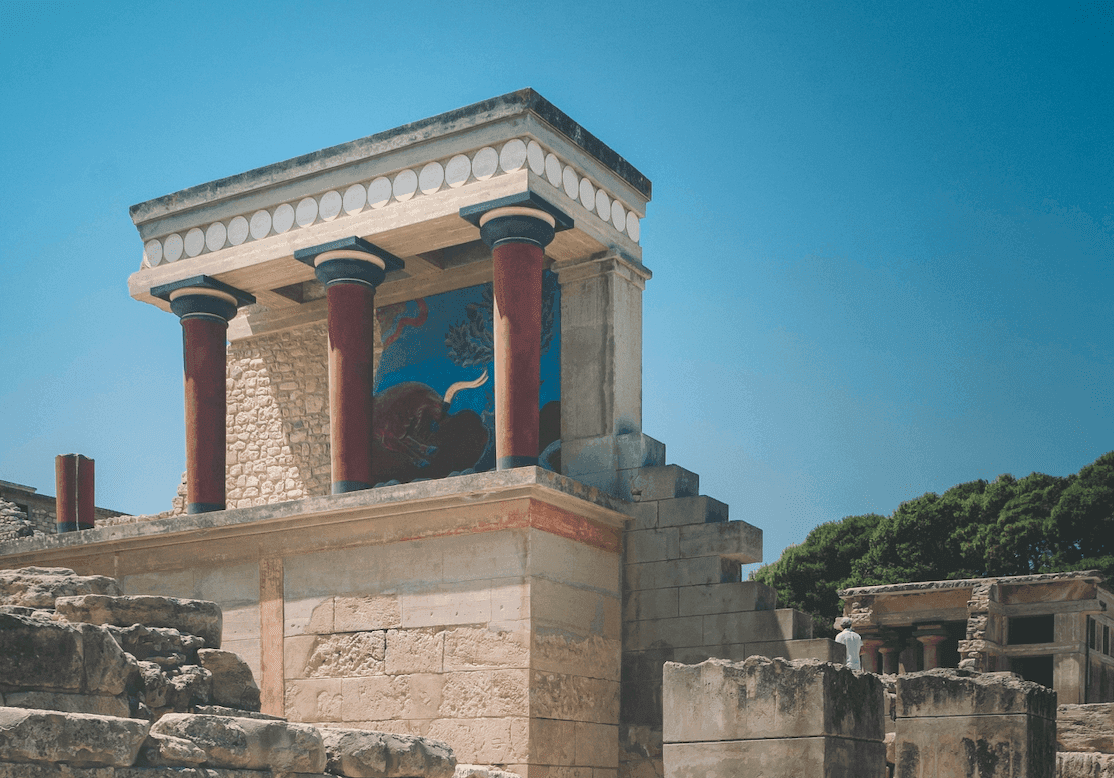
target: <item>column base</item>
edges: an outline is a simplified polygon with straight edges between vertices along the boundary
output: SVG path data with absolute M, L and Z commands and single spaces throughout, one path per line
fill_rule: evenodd
M 226 509 L 225 503 L 188 503 L 186 509 L 186 514 L 197 514 L 218 511 L 222 511 Z
M 497 458 L 496 463 L 496 470 L 503 470 L 512 469 L 520 467 L 535 467 L 540 466 L 538 457 L 520 456 L 506 456 Z
M 56 523 L 57 533 L 60 534 L 70 532 L 90 529 L 94 529 L 96 525 L 83 524 L 76 522 L 62 522 Z
M 337 481 L 332 483 L 331 490 L 331 494 L 341 494 L 365 490 L 373 488 L 372 484 L 364 482 L 352 480 L 345 480 L 343 481 Z

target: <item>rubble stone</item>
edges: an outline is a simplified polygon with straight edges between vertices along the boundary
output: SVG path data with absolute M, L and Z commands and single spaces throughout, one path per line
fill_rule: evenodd
M 141 624 L 147 627 L 170 627 L 182 633 L 202 637 L 207 647 L 220 648 L 222 625 L 221 609 L 216 603 L 208 601 L 146 595 L 123 596 L 91 595 L 70 597 L 57 597 L 54 607 L 58 613 L 71 621 L 113 625 L 123 627 Z
M 36 608 L 54 608 L 58 597 L 92 594 L 116 596 L 122 594 L 116 580 L 103 576 L 79 576 L 73 570 L 66 568 L 27 567 L 16 570 L 0 570 L 0 605 L 12 605 Z
M 204 764 L 207 758 L 205 751 L 192 742 L 182 738 L 154 733 L 149 733 L 141 748 L 138 762 L 142 766 L 161 767 L 192 767 Z
M 8 707 L 2 707 L 0 711 L 0 761 L 61 763 L 77 766 L 129 766 L 133 764 L 148 733 L 149 723 L 135 719 Z
M 206 752 L 208 766 L 287 772 L 322 773 L 326 765 L 326 756 L 321 734 L 313 726 L 253 718 L 171 713 L 164 716 L 151 726 L 152 733 L 187 739 Z
M 450 746 L 442 741 L 411 735 L 404 735 L 353 729 L 322 729 L 322 734 L 328 759 L 327 771 L 351 778 L 404 778 L 410 776 L 424 776 L 428 778 L 452 778 L 457 762 Z
M 2 704 L 11 707 L 59 711 L 63 712 L 84 713 L 125 718 L 130 716 L 131 711 L 127 695 L 74 694 L 43 691 L 29 691 L 25 692 L 10 692 L 5 695 Z
M 256 711 L 260 709 L 260 690 L 247 663 L 234 653 L 218 649 L 199 649 L 198 654 L 200 665 L 212 674 L 212 703 L 237 709 Z

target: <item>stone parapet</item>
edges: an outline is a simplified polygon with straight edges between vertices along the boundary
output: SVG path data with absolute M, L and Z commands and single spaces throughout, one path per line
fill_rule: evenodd
M 886 774 L 881 682 L 873 675 L 856 673 L 840 665 L 809 660 L 799 661 L 753 657 L 741 663 L 712 659 L 697 665 L 665 664 L 663 687 L 663 754 L 665 777 L 759 775 L 769 778 L 809 775 L 854 778 L 880 778 Z

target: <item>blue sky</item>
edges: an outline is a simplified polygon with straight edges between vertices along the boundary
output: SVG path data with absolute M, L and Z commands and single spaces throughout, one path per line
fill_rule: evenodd
M 3 303 L 0 307 L 0 477 L 53 493 L 53 456 L 78 451 L 97 459 L 97 504 L 139 514 L 167 509 L 184 467 L 180 335 L 176 318 L 128 298 L 125 278 L 139 266 L 142 245 L 126 211 L 134 203 L 390 128 L 530 85 L 620 153 L 652 180 L 655 193 L 642 226 L 644 260 L 654 273 L 644 296 L 644 429 L 668 446 L 669 460 L 701 474 L 702 491 L 731 505 L 732 515 L 764 528 L 767 561 L 821 522 L 868 511 L 889 513 L 903 500 L 973 479 L 1038 471 L 1066 476 L 1114 447 L 1114 131 L 1114 5 L 1108 2 L 1026 3 L 458 3 L 0 3 L 0 214 Z

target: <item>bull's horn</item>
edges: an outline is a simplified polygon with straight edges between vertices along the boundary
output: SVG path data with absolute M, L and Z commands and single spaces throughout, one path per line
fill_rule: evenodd
M 478 378 L 472 381 L 463 381 L 452 384 L 445 393 L 444 402 L 447 405 L 451 403 L 452 399 L 459 390 L 478 388 L 488 381 L 488 374 L 485 368 L 482 375 Z

